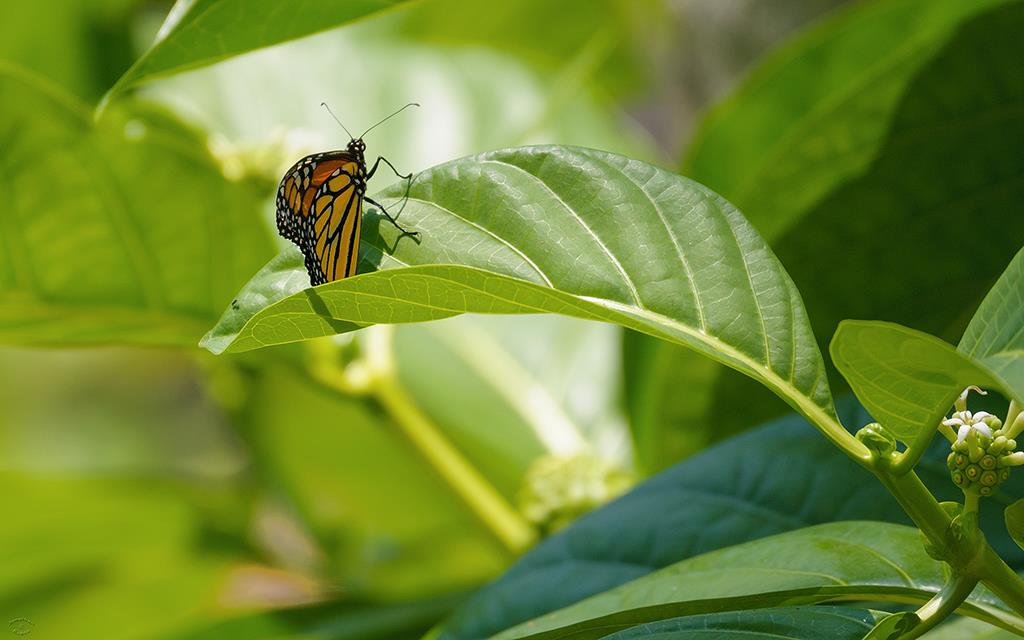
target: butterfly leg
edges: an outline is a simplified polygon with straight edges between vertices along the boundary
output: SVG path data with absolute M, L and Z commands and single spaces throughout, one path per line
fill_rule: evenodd
M 411 181 L 412 177 L 412 173 L 408 174 L 401 174 L 392 164 L 392 163 L 382 156 L 378 156 L 378 157 L 374 164 L 367 174 L 367 180 L 369 180 L 374 174 L 382 161 L 390 167 L 397 177 L 402 179 Z
M 392 224 L 404 234 L 414 237 L 417 237 L 421 234 L 417 231 L 410 231 L 401 226 L 395 217 L 390 214 L 385 207 L 378 202 L 367 196 L 364 196 L 365 201 L 377 207 L 387 218 Z
M 419 237 L 419 232 L 410 232 L 403 228 L 397 221 L 397 216 L 400 216 L 405 207 L 411 187 L 413 175 L 412 173 L 406 174 L 399 173 L 389 160 L 382 156 L 378 156 L 376 161 L 366 175 L 366 180 L 369 180 L 374 174 L 382 161 L 394 172 L 397 177 L 407 181 L 406 189 L 401 206 L 397 214 L 393 216 L 379 203 L 368 197 L 364 197 L 366 201 L 378 207 L 385 215 L 393 225 L 405 234 L 415 237 Z
M 379 156 L 367 174 L 366 179 L 369 180 L 374 174 L 382 161 L 390 167 L 397 177 L 407 181 L 406 188 L 401 207 L 395 217 L 400 216 L 407 202 L 411 188 L 413 177 L 413 173 L 405 174 L 399 173 L 389 160 L 382 156 Z

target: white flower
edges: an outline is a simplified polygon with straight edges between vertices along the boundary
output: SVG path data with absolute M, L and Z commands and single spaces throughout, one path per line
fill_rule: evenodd
M 964 442 L 973 430 L 983 437 L 989 439 L 993 439 L 993 432 L 990 426 L 983 421 L 984 417 L 992 415 L 982 411 L 972 415 L 969 411 L 959 411 L 950 418 L 943 421 L 942 424 L 951 428 L 957 428 L 957 443 Z

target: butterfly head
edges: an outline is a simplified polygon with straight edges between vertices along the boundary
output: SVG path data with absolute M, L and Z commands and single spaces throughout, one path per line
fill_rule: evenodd
M 349 152 L 360 157 L 362 157 L 365 151 L 366 147 L 365 143 L 362 138 L 352 138 L 348 144 L 347 149 Z

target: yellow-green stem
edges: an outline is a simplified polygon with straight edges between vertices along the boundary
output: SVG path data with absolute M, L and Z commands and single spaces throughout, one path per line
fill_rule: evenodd
M 524 550 L 533 542 L 535 535 L 534 530 L 491 484 L 440 432 L 412 401 L 394 377 L 377 378 L 373 394 L 412 443 L 484 523 L 511 551 L 518 553 Z

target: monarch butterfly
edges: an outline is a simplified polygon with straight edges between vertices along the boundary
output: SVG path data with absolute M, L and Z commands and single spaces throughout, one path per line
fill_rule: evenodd
M 411 232 L 402 227 L 386 208 L 365 194 L 367 183 L 383 161 L 400 178 L 408 181 L 406 196 L 413 174 L 402 175 L 385 157 L 379 157 L 368 171 L 364 156 L 366 147 L 363 138 L 369 131 L 410 106 L 420 106 L 411 102 L 369 128 L 358 137 L 354 136 L 334 117 L 351 138 L 346 149 L 317 153 L 302 158 L 285 173 L 279 186 L 276 199 L 276 218 L 279 234 L 297 245 L 304 255 L 306 268 L 313 286 L 355 275 L 358 258 L 363 200 L 375 205 L 402 234 L 417 237 L 419 232 Z

